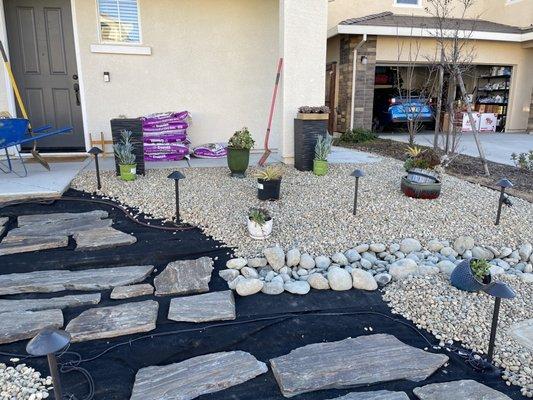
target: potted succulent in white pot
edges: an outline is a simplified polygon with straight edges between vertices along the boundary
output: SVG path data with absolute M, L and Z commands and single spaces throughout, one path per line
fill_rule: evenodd
M 123 130 L 121 133 L 121 141 L 113 146 L 114 150 L 115 157 L 117 158 L 119 166 L 121 179 L 125 181 L 132 181 L 136 179 L 136 158 L 134 152 L 134 146 L 131 141 L 132 131 Z
M 248 215 L 247 225 L 249 234 L 251 238 L 260 240 L 265 239 L 269 237 L 272 231 L 273 224 L 273 220 L 267 210 L 256 208 L 252 208 Z

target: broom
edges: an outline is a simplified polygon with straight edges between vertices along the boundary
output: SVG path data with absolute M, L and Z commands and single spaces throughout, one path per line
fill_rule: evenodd
M 266 132 L 264 145 L 265 151 L 258 163 L 259 166 L 264 166 L 268 158 L 272 152 L 269 148 L 269 137 L 270 135 L 273 116 L 276 100 L 279 83 L 283 64 L 283 58 L 280 58 L 278 64 L 277 72 L 273 94 L 271 104 L 267 128 Z

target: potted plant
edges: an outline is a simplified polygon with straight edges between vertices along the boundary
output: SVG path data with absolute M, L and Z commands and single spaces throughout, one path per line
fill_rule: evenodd
M 266 210 L 258 208 L 252 208 L 249 213 L 247 222 L 248 230 L 250 237 L 254 239 L 265 239 L 269 237 L 272 231 L 273 221 L 270 215 Z
M 240 130 L 235 132 L 229 141 L 227 158 L 228 166 L 231 172 L 231 176 L 242 178 L 245 176 L 245 172 L 249 164 L 249 154 L 255 143 L 247 127 L 244 127 Z
M 471 292 L 476 292 L 484 288 L 491 283 L 490 264 L 485 260 L 471 258 L 473 259 L 464 260 L 454 268 L 450 277 L 451 284 L 455 287 L 459 289 Z
M 113 145 L 115 157 L 117 158 L 119 166 L 120 176 L 122 180 L 127 181 L 132 181 L 136 179 L 136 158 L 134 152 L 134 147 L 131 141 L 132 131 L 123 130 L 121 133 L 121 140 L 117 143 Z
M 331 152 L 332 142 L 332 136 L 328 134 L 326 137 L 318 137 L 315 147 L 315 155 L 313 163 L 313 171 L 315 175 L 319 176 L 323 176 L 327 174 L 328 170 L 328 163 L 327 158 Z
M 280 196 L 280 188 L 282 176 L 282 169 L 277 166 L 268 166 L 264 169 L 256 172 L 253 176 L 257 178 L 258 184 L 258 198 L 261 200 L 278 200 Z
M 330 109 L 325 106 L 314 107 L 304 106 L 299 108 L 297 116 L 294 122 L 294 162 L 295 168 L 301 171 L 311 171 L 313 168 L 314 153 L 316 142 L 319 136 L 325 137 L 327 133 L 327 129 Z
M 401 190 L 406 196 L 419 199 L 434 199 L 440 196 L 441 188 L 441 184 L 439 170 L 441 167 L 441 157 L 432 149 L 421 150 L 418 146 L 408 147 L 407 153 L 408 157 L 404 163 L 404 168 L 407 172 L 406 176 L 402 177 L 401 184 Z

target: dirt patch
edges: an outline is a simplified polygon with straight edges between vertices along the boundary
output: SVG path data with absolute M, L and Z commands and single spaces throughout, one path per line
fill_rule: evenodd
M 495 184 L 500 178 L 505 177 L 513 182 L 514 188 L 507 190 L 512 195 L 533 202 L 533 172 L 519 169 L 513 166 L 488 161 L 491 176 L 485 176 L 483 170 L 482 164 L 479 158 L 465 155 L 457 155 L 445 171 L 450 174 L 474 183 L 499 190 L 499 187 Z M 401 160 L 405 160 L 406 156 L 405 151 L 408 144 L 387 139 L 377 139 L 373 141 L 358 144 L 346 143 L 337 143 L 338 146 L 346 147 L 377 154 Z M 427 146 L 417 146 L 423 148 L 427 148 Z

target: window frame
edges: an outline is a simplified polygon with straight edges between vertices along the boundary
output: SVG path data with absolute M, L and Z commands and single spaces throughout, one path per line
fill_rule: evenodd
M 393 5 L 394 7 L 409 8 L 422 8 L 422 0 L 417 0 L 417 4 L 411 4 L 401 3 L 397 2 L 400 0 L 393 0 Z
M 143 44 L 143 40 L 141 20 L 141 0 L 136 0 L 137 6 L 137 19 L 139 31 L 139 42 L 129 42 L 111 41 L 103 40 L 102 35 L 102 31 L 100 17 L 100 0 L 95 0 L 96 5 L 96 9 L 97 29 L 98 43 L 102 45 L 125 46 L 140 46 Z

